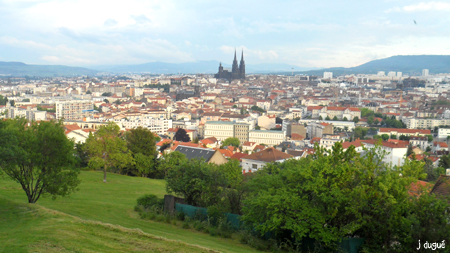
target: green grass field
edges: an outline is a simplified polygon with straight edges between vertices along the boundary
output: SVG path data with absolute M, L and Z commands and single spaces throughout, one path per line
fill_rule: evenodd
M 155 252 L 203 252 L 209 249 L 224 252 L 253 252 L 253 249 L 234 240 L 215 237 L 193 230 L 187 230 L 168 224 L 140 219 L 137 213 L 133 211 L 137 198 L 145 194 L 152 193 L 162 198 L 165 193 L 165 180 L 154 180 L 143 178 L 130 177 L 108 173 L 108 183 L 102 183 L 102 173 L 89 171 L 79 174 L 82 181 L 79 187 L 79 191 L 65 198 L 59 198 L 54 201 L 49 198 L 40 198 L 36 204 L 27 204 L 26 196 L 19 184 L 10 180 L 0 179 L 0 242 L 0 250 L 4 252 L 127 252 L 132 251 Z

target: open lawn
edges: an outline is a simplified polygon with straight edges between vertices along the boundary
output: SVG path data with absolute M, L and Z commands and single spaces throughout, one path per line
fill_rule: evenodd
M 80 175 L 82 182 L 79 187 L 79 191 L 65 198 L 59 198 L 54 201 L 49 198 L 42 198 L 34 205 L 27 204 L 26 196 L 19 184 L 9 180 L 0 179 L 0 241 L 7 242 L 0 249 L 6 252 L 40 251 L 45 252 L 62 252 L 66 251 L 77 252 L 120 252 L 129 251 L 133 249 L 152 252 L 174 252 L 178 251 L 189 252 L 194 251 L 198 252 L 203 250 L 180 245 L 186 243 L 224 252 L 253 252 L 253 249 L 234 240 L 214 237 L 194 230 L 185 230 L 169 224 L 145 220 L 141 220 L 133 210 L 137 198 L 145 194 L 152 193 L 162 198 L 165 193 L 165 181 L 143 178 L 131 177 L 108 173 L 108 183 L 102 183 L 102 172 L 83 171 Z M 179 244 L 169 241 L 154 239 L 159 237 L 180 241 Z M 142 233 L 126 229 L 140 229 Z M 22 240 L 15 240 L 17 235 L 21 235 Z M 153 243 L 149 246 L 145 244 L 147 240 Z M 59 244 L 66 240 L 72 243 Z M 117 230 L 114 225 L 124 227 Z M 141 245 L 151 247 L 155 248 L 145 248 Z M 102 236 L 104 230 L 108 232 Z M 92 235 L 96 236 L 91 240 Z

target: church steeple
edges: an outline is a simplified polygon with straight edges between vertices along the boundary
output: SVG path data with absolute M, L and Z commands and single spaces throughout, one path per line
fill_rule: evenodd
M 242 48 L 241 61 L 240 59 L 239 69 L 240 75 L 240 79 L 245 79 L 245 63 L 243 54 L 243 50 Z
M 240 78 L 240 71 L 237 60 L 236 54 L 236 50 L 235 48 L 235 52 L 232 68 L 232 75 L 233 79 L 237 79 Z

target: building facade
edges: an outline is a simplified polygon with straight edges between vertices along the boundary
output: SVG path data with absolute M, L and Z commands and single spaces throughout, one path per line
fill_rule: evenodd
M 229 70 L 225 70 L 220 62 L 218 73 L 216 75 L 215 73 L 215 78 L 220 79 L 234 80 L 237 79 L 245 79 L 245 63 L 243 55 L 243 51 L 242 50 L 241 60 L 239 65 L 239 67 L 237 62 L 236 51 L 235 52 L 231 73 Z
M 93 102 L 88 100 L 73 100 L 69 101 L 60 101 L 56 102 L 56 118 L 58 119 L 73 120 L 83 120 L 84 114 L 85 113 L 82 111 L 93 110 Z

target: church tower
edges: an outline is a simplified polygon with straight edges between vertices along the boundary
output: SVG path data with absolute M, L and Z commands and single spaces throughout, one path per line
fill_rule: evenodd
M 240 73 L 237 61 L 236 53 L 236 49 L 235 52 L 232 68 L 232 79 L 239 79 L 240 77 Z
M 243 53 L 243 48 L 242 51 L 240 63 L 239 67 L 240 77 L 241 79 L 245 79 L 245 63 Z

